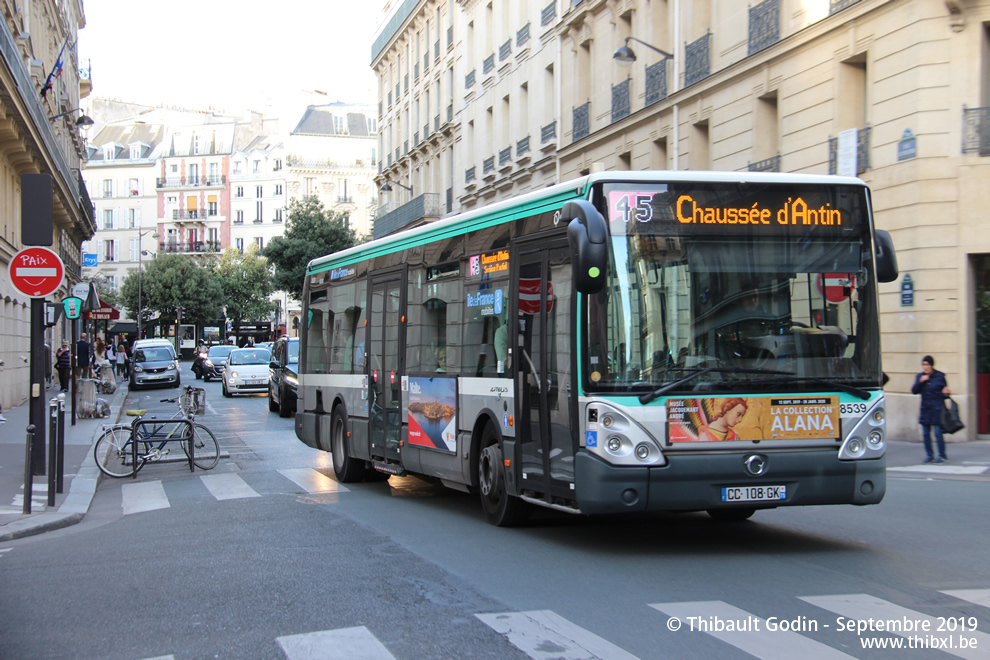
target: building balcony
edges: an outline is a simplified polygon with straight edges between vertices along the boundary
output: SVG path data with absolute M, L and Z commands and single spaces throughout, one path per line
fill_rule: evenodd
M 163 189 L 194 188 L 223 188 L 226 184 L 226 175 L 220 175 L 216 176 L 188 177 L 180 176 L 160 178 L 156 178 L 156 189 Z
M 179 242 L 167 241 L 159 243 L 159 251 L 166 253 L 200 254 L 205 253 L 215 253 L 220 251 L 220 241 L 191 241 Z
M 408 227 L 417 226 L 442 217 L 443 213 L 443 203 L 442 196 L 438 193 L 425 193 L 404 204 L 389 203 L 378 208 L 375 215 L 373 230 L 373 238 L 379 238 L 391 234 Z
M 203 209 L 192 209 L 188 210 L 172 210 L 172 220 L 205 220 L 209 219 L 218 220 L 221 218 L 214 212 L 211 213 Z

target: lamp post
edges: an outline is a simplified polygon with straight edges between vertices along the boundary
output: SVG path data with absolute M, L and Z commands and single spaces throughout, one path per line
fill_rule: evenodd
M 141 239 L 152 230 L 139 233 L 139 288 L 137 316 L 137 321 L 138 339 L 142 339 L 143 325 L 143 302 L 142 298 L 143 290 L 143 261 L 142 256 L 145 252 L 141 245 Z M 151 236 L 157 239 L 160 235 L 155 231 Z
M 674 55 L 654 46 L 635 37 L 630 36 L 625 38 L 624 44 L 613 53 L 613 58 L 620 66 L 627 67 L 636 61 L 636 55 L 628 45 L 629 41 L 635 41 L 663 56 L 663 62 L 674 59 Z M 675 101 L 672 106 L 673 110 L 673 160 L 672 165 L 674 170 L 679 169 L 679 104 Z M 677 85 L 676 68 L 674 74 L 674 87 Z M 675 33 L 675 44 L 677 37 Z
M 393 190 L 388 179 L 385 179 L 379 190 L 381 192 L 385 193 L 389 193 Z M 394 182 L 399 186 L 407 190 L 410 194 L 410 198 L 414 197 L 413 186 L 407 186 L 398 182 Z
M 96 123 L 94 120 L 86 114 L 82 114 L 76 120 L 75 125 L 80 128 L 84 128 L 92 126 Z M 58 119 L 76 112 L 81 112 L 83 108 L 77 108 L 50 117 L 48 118 L 51 123 L 53 123 Z

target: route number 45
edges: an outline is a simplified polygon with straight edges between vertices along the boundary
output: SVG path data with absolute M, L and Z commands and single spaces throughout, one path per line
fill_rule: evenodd
M 655 193 L 617 192 L 609 193 L 612 219 L 621 219 L 627 223 L 634 219 L 638 222 L 644 223 L 649 222 L 653 219 L 653 209 L 651 202 Z

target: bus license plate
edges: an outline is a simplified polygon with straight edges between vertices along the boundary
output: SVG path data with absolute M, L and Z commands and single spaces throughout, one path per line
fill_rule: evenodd
M 786 486 L 781 485 L 779 486 L 759 486 L 737 487 L 722 487 L 721 500 L 725 502 L 777 501 L 786 499 Z

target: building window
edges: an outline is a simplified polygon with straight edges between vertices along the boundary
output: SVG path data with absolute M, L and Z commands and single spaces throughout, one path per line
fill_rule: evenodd
M 306 177 L 304 180 L 304 196 L 311 196 L 315 195 L 316 191 L 316 179 L 313 177 Z
M 130 160 L 136 160 L 141 158 L 141 147 L 138 145 L 131 145 L 130 148 Z
M 275 195 L 280 197 L 283 193 L 283 188 L 282 184 L 276 184 L 275 187 Z
M 238 186 L 236 189 L 235 193 L 235 197 L 239 198 L 243 198 L 244 194 L 244 191 L 243 186 Z
M 131 196 L 140 196 L 140 186 L 138 178 L 132 178 L 128 180 L 128 194 Z
M 236 238 L 235 241 L 235 246 L 238 251 L 243 254 L 244 250 L 244 239 L 242 238 Z
M 110 179 L 105 179 L 102 183 L 102 197 L 109 198 L 113 196 L 113 181 Z
M 277 223 L 282 223 L 283 221 L 283 209 L 279 208 L 281 209 L 276 209 L 274 222 Z
M 178 172 L 178 165 L 176 164 L 171 164 L 170 167 L 170 173 L 175 174 L 179 173 Z
M 261 237 L 255 237 L 254 242 L 260 252 L 263 249 L 264 245 L 264 239 Z
M 141 220 L 141 209 L 133 208 L 128 210 L 128 228 L 133 229 L 140 228 Z
M 244 220 L 244 212 L 243 210 L 239 210 L 235 212 L 235 223 L 238 224 L 243 224 Z
M 256 199 L 261 199 L 263 196 L 263 186 L 258 185 L 260 186 L 256 186 Z
M 140 248 L 140 238 L 133 238 L 129 240 L 129 248 L 130 256 L 129 260 L 133 262 L 140 260 L 139 252 Z
M 103 256 L 103 260 L 106 262 L 114 262 L 118 260 L 117 251 L 117 242 L 114 240 L 106 240 L 102 242 L 104 247 Z
M 199 134 L 193 134 L 193 149 L 195 154 L 201 154 L 201 142 Z
M 256 214 L 255 223 L 259 223 L 263 221 L 263 201 L 256 201 Z
M 102 229 L 107 230 L 111 230 L 116 228 L 114 224 L 114 210 L 103 210 L 103 225 Z
M 280 159 L 275 159 L 273 163 L 273 171 L 280 171 L 282 168 L 282 160 Z
M 233 165 L 233 174 L 241 174 L 242 172 L 242 163 L 239 161 L 235 161 Z
M 216 216 L 218 213 L 218 203 L 215 201 L 208 201 L 208 216 Z

